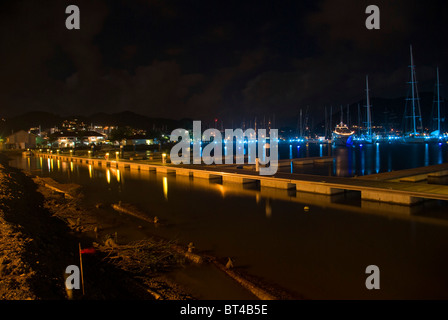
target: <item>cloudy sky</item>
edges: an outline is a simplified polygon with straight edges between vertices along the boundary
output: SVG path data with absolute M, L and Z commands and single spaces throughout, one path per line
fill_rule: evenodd
M 34 110 L 49 111 L 63 115 L 121 111 L 128 110 L 154 117 L 238 120 L 247 117 L 275 117 L 279 120 L 297 116 L 299 108 L 308 106 L 316 114 L 321 114 L 324 106 L 352 103 L 364 98 L 365 76 L 369 75 L 372 96 L 397 97 L 406 95 L 409 67 L 409 45 L 412 43 L 420 90 L 432 91 L 434 85 L 436 65 L 440 68 L 441 81 L 448 84 L 448 44 L 446 35 L 448 10 L 445 1 L 392 0 L 384 1 L 342 0 L 282 1 L 241 1 L 98 0 L 74 1 L 52 0 L 2 1 L 0 5 L 0 62 L 0 115 L 11 116 Z M 81 30 L 67 30 L 65 26 L 65 8 L 70 4 L 78 5 L 81 13 Z M 367 30 L 365 9 L 371 3 L 380 8 L 380 30 Z

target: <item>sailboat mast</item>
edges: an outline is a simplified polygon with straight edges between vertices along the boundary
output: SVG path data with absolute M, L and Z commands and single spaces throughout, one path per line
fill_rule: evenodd
M 412 103 L 412 112 L 413 126 L 413 130 L 414 136 L 417 132 L 416 129 L 416 125 L 415 106 L 415 93 L 414 91 L 415 79 L 414 75 L 415 71 L 414 67 L 412 49 L 412 45 L 410 45 L 410 50 L 411 66 L 410 64 L 411 72 L 411 85 L 412 99 L 411 97 Z
M 440 93 L 439 76 L 439 70 L 437 66 L 437 98 L 438 116 L 438 133 L 440 137 L 441 132 L 440 121 Z
M 367 134 L 370 139 L 371 133 L 371 118 L 370 109 L 369 92 L 368 79 L 368 75 L 366 75 L 366 95 L 367 119 Z
M 324 133 L 325 139 L 327 138 L 328 134 L 328 124 L 327 113 L 327 109 L 325 105 L 324 108 L 324 112 L 325 126 Z
M 358 136 L 360 135 L 361 125 L 361 114 L 360 109 L 360 105 L 358 102 L 358 125 L 357 123 L 358 127 Z
M 341 104 L 340 108 L 341 110 L 340 123 L 343 123 L 343 107 Z
M 350 124 L 350 115 L 349 104 L 347 104 L 347 125 L 349 128 Z
M 333 129 L 332 116 L 333 115 L 332 108 L 332 104 L 330 107 L 330 118 L 329 122 L 330 132 L 331 133 Z

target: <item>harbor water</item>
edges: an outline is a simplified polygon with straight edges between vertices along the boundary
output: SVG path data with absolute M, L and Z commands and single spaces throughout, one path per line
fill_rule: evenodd
M 361 200 L 357 193 L 327 196 L 266 188 L 247 187 L 237 184 L 220 184 L 201 179 L 126 169 L 121 170 L 105 167 L 66 162 L 38 157 L 17 157 L 10 161 L 11 165 L 31 172 L 39 176 L 51 177 L 57 181 L 75 183 L 83 186 L 84 204 L 92 206 L 97 203 L 110 204 L 120 201 L 132 204 L 150 216 L 156 216 L 167 224 L 161 228 L 147 225 L 137 233 L 140 238 L 155 235 L 187 244 L 193 242 L 198 251 L 205 251 L 219 257 L 231 257 L 235 265 L 249 274 L 311 299 L 448 299 L 448 207 L 444 201 L 428 201 L 413 207 L 383 204 Z M 333 148 L 327 145 L 309 144 L 308 148 L 304 145 L 286 145 L 286 155 L 291 148 L 292 158 L 308 156 L 335 156 L 334 162 L 329 164 L 293 167 L 294 172 L 342 176 L 363 175 L 447 162 L 447 145 L 369 145 L 350 148 Z M 365 271 L 370 264 L 379 266 L 381 289 L 369 291 L 364 284 L 368 275 Z M 112 218 L 120 214 L 109 208 L 107 213 Z

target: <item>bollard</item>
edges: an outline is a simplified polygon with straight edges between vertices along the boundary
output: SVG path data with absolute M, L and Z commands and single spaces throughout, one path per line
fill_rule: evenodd
M 164 152 L 162 155 L 162 163 L 165 164 L 166 164 L 166 155 Z
M 259 158 L 256 158 L 255 163 L 255 168 L 256 172 L 259 172 Z

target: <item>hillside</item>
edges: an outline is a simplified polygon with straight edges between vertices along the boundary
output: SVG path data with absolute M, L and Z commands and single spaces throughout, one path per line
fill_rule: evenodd
M 87 125 L 118 126 L 122 127 L 127 126 L 134 128 L 149 130 L 161 130 L 168 131 L 182 126 L 185 122 L 185 120 L 178 121 L 169 119 L 147 117 L 130 111 L 126 111 L 118 113 L 109 114 L 105 113 L 97 113 L 90 116 L 80 116 L 62 117 L 58 115 L 46 112 L 41 112 L 37 111 L 27 113 L 6 119 L 0 123 L 0 135 L 3 137 L 20 130 L 28 130 L 32 127 L 39 127 L 43 130 L 54 127 L 59 127 L 64 120 L 69 119 L 77 119 L 84 122 Z

